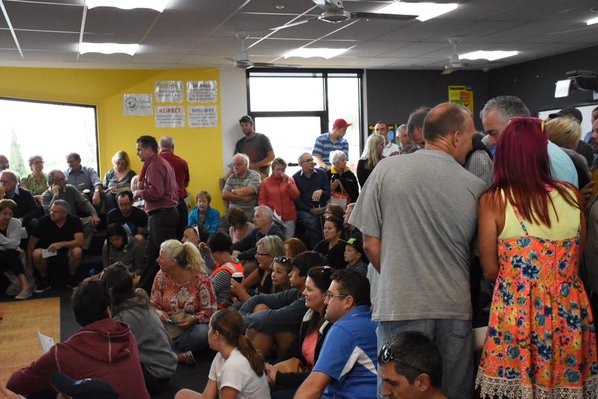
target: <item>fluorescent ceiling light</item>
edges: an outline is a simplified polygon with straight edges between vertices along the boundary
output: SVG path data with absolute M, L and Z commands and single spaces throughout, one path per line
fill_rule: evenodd
M 82 42 L 79 47 L 79 54 L 92 53 L 113 54 L 118 53 L 122 53 L 131 55 L 131 56 L 135 54 L 139 47 L 139 44 L 128 44 L 106 43 L 96 43 Z
M 456 9 L 460 5 L 457 3 L 435 3 L 431 2 L 411 3 L 405 3 L 398 1 L 381 8 L 375 11 L 377 13 L 399 14 L 412 15 L 416 15 L 418 20 L 423 22 L 441 15 Z
M 587 21 L 587 25 L 592 25 L 598 23 L 598 17 L 594 17 L 596 18 L 593 18 Z
M 152 9 L 162 13 L 165 8 L 170 0 L 87 0 L 86 4 L 89 10 L 96 7 L 113 7 L 127 10 L 141 8 Z
M 504 50 L 490 51 L 481 50 L 459 55 L 459 59 L 466 59 L 473 60 L 484 59 L 489 61 L 493 61 L 513 56 L 518 54 L 518 51 L 502 51 Z
M 284 54 L 284 58 L 296 57 L 307 58 L 313 58 L 317 57 L 322 58 L 329 59 L 345 53 L 349 49 L 339 48 L 299 48 L 290 51 Z

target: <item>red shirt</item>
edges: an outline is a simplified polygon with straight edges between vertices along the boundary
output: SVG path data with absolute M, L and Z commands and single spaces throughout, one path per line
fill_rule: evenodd
M 179 200 L 182 200 L 187 197 L 187 192 L 186 187 L 188 186 L 190 179 L 190 175 L 188 166 L 187 162 L 175 154 L 170 150 L 164 149 L 160 151 L 159 155 L 163 158 L 167 160 L 173 168 L 176 177 L 176 181 L 178 186 L 178 192 Z
M 159 156 L 154 155 L 144 163 L 145 174 L 143 178 L 144 184 L 144 188 L 139 192 L 145 203 L 145 211 L 149 212 L 160 209 L 167 209 L 176 207 L 178 204 L 178 189 L 173 168 L 166 160 Z

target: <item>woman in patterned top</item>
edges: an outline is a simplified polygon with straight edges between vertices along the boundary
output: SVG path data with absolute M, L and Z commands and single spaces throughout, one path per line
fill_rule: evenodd
M 48 188 L 47 175 L 43 173 L 44 162 L 42 157 L 38 155 L 35 155 L 29 158 L 29 164 L 31 171 L 31 173 L 21 179 L 20 186 L 25 188 L 29 190 L 37 200 Z
M 176 240 L 168 240 L 161 244 L 159 257 L 156 262 L 161 266 L 154 280 L 151 293 L 151 302 L 160 319 L 165 325 L 173 341 L 174 349 L 178 354 L 179 363 L 190 364 L 195 363 L 192 351 L 198 351 L 208 347 L 208 325 L 210 318 L 217 309 L 216 296 L 210 280 L 205 271 L 205 266 L 197 247 L 191 243 L 182 243 Z
M 585 221 L 581 206 L 581 194 L 571 185 L 552 178 L 547 149 L 548 140 L 542 120 L 535 118 L 513 118 L 499 139 L 496 153 L 493 186 L 480 198 L 479 212 L 480 259 L 486 280 L 496 280 L 487 335 L 476 383 L 481 389 L 481 398 L 598 398 L 598 364 L 595 333 L 588 298 L 579 275 Z

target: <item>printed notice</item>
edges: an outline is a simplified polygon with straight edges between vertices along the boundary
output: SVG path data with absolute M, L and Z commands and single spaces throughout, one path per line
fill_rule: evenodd
M 155 93 L 156 101 L 160 103 L 182 103 L 184 100 L 184 81 L 155 81 Z
M 213 80 L 207 81 L 187 81 L 187 94 L 188 102 L 193 103 L 212 103 L 217 102 L 217 81 Z
M 153 100 L 151 94 L 124 94 L 123 102 L 124 112 L 124 116 L 149 116 L 153 115 Z
M 184 127 L 185 123 L 185 106 L 157 106 L 156 109 L 156 120 L 155 118 L 157 128 L 180 128 Z
M 218 123 L 217 112 L 217 106 L 189 106 L 189 127 L 194 128 L 210 128 L 217 127 Z

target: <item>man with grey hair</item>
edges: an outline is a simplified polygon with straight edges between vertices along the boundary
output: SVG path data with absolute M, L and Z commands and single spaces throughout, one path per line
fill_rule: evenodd
M 80 263 L 82 255 L 82 249 L 84 241 L 83 226 L 79 218 L 69 214 L 69 204 L 61 199 L 57 199 L 52 202 L 49 215 L 43 216 L 31 234 L 27 248 L 28 256 L 28 269 L 31 270 L 31 264 L 35 267 L 39 274 L 40 278 L 35 292 L 39 293 L 47 291 L 51 287 L 61 288 L 65 285 L 76 286 L 75 275 Z
M 24 188 L 18 186 L 19 178 L 17 173 L 9 169 L 5 169 L 0 174 L 0 198 L 12 199 L 17 204 L 17 208 L 13 212 L 13 217 L 20 219 L 24 228 L 25 226 L 29 234 L 31 231 L 31 224 L 33 220 L 42 216 L 43 212 L 31 193 L 31 192 Z
M 378 350 L 402 331 L 421 331 L 434 340 L 442 354 L 443 368 L 447 373 L 442 387 L 451 399 L 470 398 L 473 392 L 473 362 L 471 324 L 472 315 L 470 289 L 470 256 L 477 227 L 477 201 L 486 187 L 482 181 L 462 167 L 471 148 L 475 129 L 472 117 L 467 109 L 452 103 L 442 103 L 427 113 L 423 127 L 426 147 L 409 156 L 390 157 L 380 161 L 370 176 L 354 208 L 349 223 L 360 229 L 364 237 L 364 249 L 373 266 L 380 274 L 372 319 L 378 322 Z
M 498 140 L 498 139 L 512 118 L 517 117 L 530 117 L 530 112 L 521 99 L 515 96 L 506 95 L 494 97 L 488 101 L 480 112 L 480 116 L 486 134 Z M 578 186 L 578 178 L 575 167 L 569 156 L 559 147 L 555 144 L 549 141 L 547 149 L 550 160 L 550 165 L 552 176 L 559 180 L 565 181 Z
M 242 153 L 238 153 L 232 158 L 233 174 L 227 178 L 222 193 L 222 198 L 228 202 L 229 207 L 237 207 L 243 210 L 247 216 L 249 220 L 253 220 L 253 214 L 254 208 L 257 204 L 257 196 L 261 183 L 261 177 L 257 172 L 249 168 L 250 161 L 248 156 Z
M 93 168 L 84 166 L 81 165 L 81 158 L 79 154 L 75 153 L 69 153 L 66 158 L 69 168 L 64 171 L 67 183 L 75 187 L 89 198 L 94 206 L 99 209 L 102 203 L 103 189 L 103 184 L 97 173 Z
M 274 235 L 279 236 L 284 242 L 284 234 L 281 221 L 275 220 L 273 210 L 265 205 L 259 205 L 254 208 L 254 220 L 255 228 L 248 236 L 234 244 L 233 243 L 232 249 L 239 260 L 254 260 L 256 253 L 256 245 L 259 240 L 265 236 Z
M 178 201 L 177 210 L 179 214 L 179 222 L 177 228 L 177 233 L 178 237 L 182 237 L 184 230 L 187 225 L 188 213 L 187 203 L 185 201 L 188 195 L 187 188 L 189 184 L 190 178 L 188 163 L 180 157 L 174 154 L 174 148 L 175 144 L 174 139 L 170 136 L 163 136 L 159 142 L 159 155 L 167 161 L 172 167 L 174 171 L 178 188 Z
M 63 200 L 67 202 L 69 206 L 69 214 L 75 216 L 80 216 L 84 227 L 85 242 L 83 248 L 88 250 L 94 231 L 94 226 L 98 224 L 100 220 L 94 207 L 87 199 L 75 186 L 67 183 L 65 175 L 61 170 L 51 170 L 48 175 L 48 180 L 49 188 L 42 194 L 41 198 L 42 206 L 47 214 L 49 213 L 52 205 L 56 200 Z

